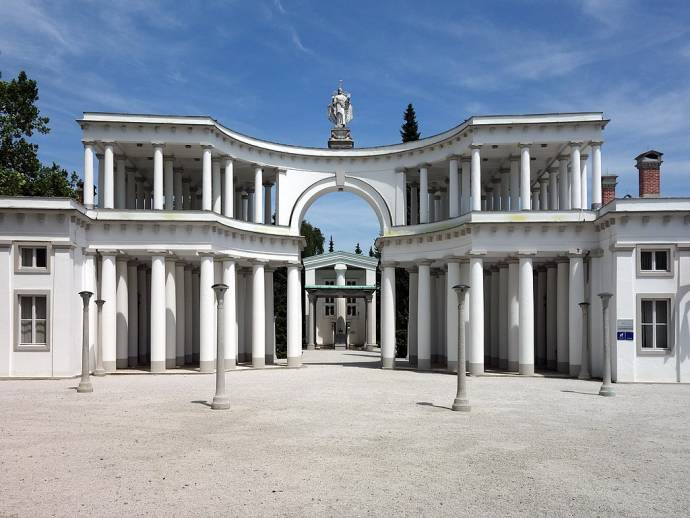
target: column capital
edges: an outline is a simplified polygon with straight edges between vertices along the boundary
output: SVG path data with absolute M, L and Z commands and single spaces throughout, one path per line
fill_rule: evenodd
M 526 148 L 529 149 L 532 145 L 534 143 L 528 142 L 521 142 L 517 144 L 519 145 L 518 146 L 521 150 Z
M 460 161 L 462 159 L 462 155 L 455 153 L 447 156 L 447 159 L 450 160 Z
M 558 155 L 557 160 L 560 162 L 568 162 L 570 157 L 566 154 L 560 154 L 562 155 Z
M 544 173 L 543 175 L 538 178 L 538 182 L 542 185 L 544 185 L 549 179 L 549 173 Z
M 422 266 L 429 266 L 434 262 L 431 260 L 425 259 L 423 260 L 417 261 L 417 267 Z
M 593 147 L 600 147 L 603 145 L 604 141 L 602 140 L 594 140 L 590 142 L 590 146 Z
M 487 255 L 487 251 L 482 249 L 475 249 L 468 251 L 467 255 L 476 258 L 482 258 Z
M 151 145 L 155 148 L 157 148 L 164 149 L 166 146 L 165 142 L 153 141 L 152 140 Z
M 212 258 L 216 256 L 217 255 L 215 252 L 211 251 L 197 251 L 196 254 L 199 257 L 210 257 Z
M 411 274 L 417 274 L 418 272 L 418 267 L 415 265 L 410 265 L 405 268 L 408 273 Z
M 517 255 L 519 258 L 523 258 L 536 256 L 537 252 L 536 250 L 532 249 L 524 249 L 520 250 L 520 249 L 517 251 Z
M 417 168 L 420 169 L 427 169 L 431 167 L 431 164 L 427 162 L 423 162 L 423 163 L 418 164 Z
M 579 141 L 571 141 L 567 144 L 572 148 L 580 149 L 583 145 L 583 142 Z
M 380 263 L 382 268 L 394 268 L 398 266 L 398 263 L 395 261 L 381 261 L 381 263 Z
M 473 143 L 468 147 L 473 150 L 477 150 L 481 149 L 483 144 L 479 143 Z
M 200 144 L 200 147 L 205 150 L 213 150 L 214 148 L 214 146 L 210 144 Z
M 587 253 L 587 251 L 580 249 L 569 249 L 567 255 L 569 258 L 573 258 L 580 257 L 580 258 L 584 257 Z
M 82 144 L 86 147 L 87 146 L 95 146 L 97 143 L 97 141 L 93 140 L 82 140 Z
M 175 157 L 175 155 L 173 154 L 169 154 L 164 156 L 164 161 L 167 162 L 174 161 Z

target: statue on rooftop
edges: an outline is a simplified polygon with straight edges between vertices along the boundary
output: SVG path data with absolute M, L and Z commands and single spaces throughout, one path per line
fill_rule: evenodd
M 354 145 L 349 129 L 347 125 L 353 118 L 353 110 L 350 93 L 344 91 L 341 79 L 338 89 L 332 96 L 327 112 L 328 118 L 335 125 L 331 130 L 331 137 L 328 142 L 329 149 L 351 149 Z

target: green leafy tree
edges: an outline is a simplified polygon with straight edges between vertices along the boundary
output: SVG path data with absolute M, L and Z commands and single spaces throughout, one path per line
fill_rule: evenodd
M 356 243 L 356 245 L 354 253 L 358 255 L 362 255 L 362 250 L 359 243 Z
M 404 123 L 402 124 L 400 132 L 403 143 L 413 141 L 419 140 L 420 136 L 414 108 L 410 102 L 404 114 Z
M 329 253 L 332 253 L 334 250 L 334 244 L 333 239 L 331 234 L 329 241 L 328 250 Z
M 304 220 L 301 225 L 300 229 L 300 233 L 306 240 L 306 245 L 302 253 L 302 257 L 307 257 L 315 255 L 322 254 L 324 250 L 323 246 L 325 239 L 320 229 L 310 224 L 308 221 Z

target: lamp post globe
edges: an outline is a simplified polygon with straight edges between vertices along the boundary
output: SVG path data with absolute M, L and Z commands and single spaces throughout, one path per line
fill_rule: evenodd
M 457 375 L 457 391 L 456 396 L 451 407 L 453 411 L 459 411 L 468 412 L 471 408 L 467 397 L 466 384 L 466 369 L 465 346 L 465 326 L 464 322 L 465 300 L 465 296 L 471 286 L 464 284 L 453 285 L 453 289 L 457 295 L 459 315 L 458 322 L 459 330 L 458 334 Z

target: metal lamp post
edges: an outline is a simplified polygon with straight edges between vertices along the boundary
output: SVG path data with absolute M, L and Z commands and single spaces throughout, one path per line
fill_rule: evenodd
M 455 399 L 452 406 L 452 411 L 461 411 L 468 412 L 471 408 L 467 397 L 466 386 L 466 370 L 465 347 L 464 303 L 465 299 L 465 293 L 469 290 L 470 286 L 463 284 L 459 284 L 452 287 L 458 298 L 459 320 L 458 324 L 459 328 L 457 364 L 457 391 Z
M 78 293 L 82 297 L 83 305 L 83 321 L 82 344 L 82 373 L 80 382 L 77 388 L 77 393 L 88 393 L 93 392 L 93 387 L 89 375 L 89 301 L 93 293 L 85 290 Z
M 214 284 L 212 287 L 215 293 L 217 304 L 217 340 L 216 363 L 216 391 L 212 403 L 211 408 L 215 410 L 231 408 L 229 399 L 225 393 L 225 358 L 224 335 L 224 294 L 228 288 L 227 284 Z
M 578 379 L 584 380 L 588 380 L 591 376 L 589 367 L 590 359 L 589 332 L 588 334 L 588 311 L 590 304 L 587 302 L 581 302 L 579 305 L 582 311 L 582 336 L 583 340 L 582 347 L 581 364 Z
M 608 310 L 609 302 L 612 295 L 611 293 L 600 293 L 599 296 L 601 298 L 603 318 L 603 343 L 604 355 L 603 378 L 603 382 L 599 392 L 599 395 L 608 397 L 615 396 L 611 380 L 611 361 L 610 338 Z
M 101 377 L 106 375 L 106 371 L 103 367 L 102 334 L 102 327 L 101 323 L 102 313 L 102 307 L 105 302 L 103 299 L 99 299 L 94 302 L 97 306 L 97 323 L 96 338 L 97 342 L 96 351 L 96 368 L 92 375 Z

